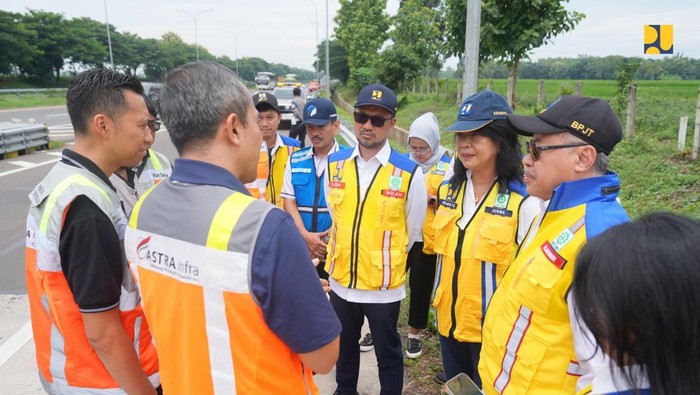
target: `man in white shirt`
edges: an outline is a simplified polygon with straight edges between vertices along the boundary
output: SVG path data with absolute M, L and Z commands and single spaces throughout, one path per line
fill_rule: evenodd
M 331 302 L 342 323 L 340 354 L 336 367 L 337 395 L 356 394 L 360 357 L 359 340 L 365 315 L 368 321 L 375 345 L 382 394 L 401 394 L 403 384 L 403 357 L 401 339 L 397 329 L 400 302 L 405 296 L 405 265 L 407 252 L 421 235 L 427 202 L 427 194 L 423 172 L 416 163 L 392 150 L 387 139 L 396 122 L 395 116 L 397 104 L 395 93 L 383 85 L 373 84 L 361 89 L 354 107 L 354 130 L 359 144 L 352 149 L 337 152 L 329 156 L 325 193 L 333 220 L 328 247 L 328 266 Z

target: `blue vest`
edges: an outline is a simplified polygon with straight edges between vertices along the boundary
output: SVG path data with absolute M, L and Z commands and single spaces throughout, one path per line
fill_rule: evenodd
M 297 204 L 300 215 L 306 230 L 310 232 L 323 232 L 331 227 L 332 220 L 328 210 L 323 187 L 323 181 L 324 173 L 316 177 L 316 168 L 314 162 L 313 155 L 307 156 L 313 147 L 307 147 L 292 154 L 290 162 L 291 170 L 291 178 Z M 347 148 L 343 146 L 339 146 L 341 150 Z

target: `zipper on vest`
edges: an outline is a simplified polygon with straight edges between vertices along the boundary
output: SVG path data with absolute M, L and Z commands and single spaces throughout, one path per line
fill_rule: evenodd
M 359 264 L 359 245 L 360 227 L 365 204 L 376 178 L 382 167 L 381 164 L 375 173 L 366 190 L 364 198 L 360 202 L 360 189 L 359 172 L 357 166 L 357 158 L 355 158 L 355 170 L 357 190 L 357 201 L 361 203 L 356 207 L 354 221 L 354 225 L 352 231 L 352 243 L 353 247 L 351 250 L 350 275 L 351 276 L 349 286 L 348 288 L 357 288 L 357 272 Z
M 318 221 L 318 205 L 320 189 L 321 181 L 323 177 L 324 173 L 322 173 L 321 176 L 316 176 L 316 181 L 314 199 L 312 207 L 312 218 L 311 222 L 312 232 L 318 232 L 317 219 Z
M 448 336 L 454 338 L 454 332 L 456 328 L 456 308 L 459 284 L 459 273 L 461 266 L 462 245 L 466 234 L 466 226 L 465 229 L 459 229 L 457 245 L 455 249 L 454 258 L 455 263 L 452 281 L 452 299 L 450 315 L 451 313 L 451 325 Z

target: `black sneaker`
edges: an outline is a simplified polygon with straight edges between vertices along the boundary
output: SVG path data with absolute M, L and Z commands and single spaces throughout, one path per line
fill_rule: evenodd
M 419 338 L 414 338 L 408 337 L 407 341 L 407 345 L 406 352 L 407 357 L 412 359 L 417 358 L 422 354 L 422 347 L 421 342 Z
M 447 374 L 443 371 L 439 371 L 435 376 L 435 381 L 439 384 L 445 384 L 447 380 L 446 375 Z
M 364 338 L 360 341 L 360 351 L 365 352 L 373 350 L 374 346 L 373 341 L 371 334 L 372 333 L 367 333 Z

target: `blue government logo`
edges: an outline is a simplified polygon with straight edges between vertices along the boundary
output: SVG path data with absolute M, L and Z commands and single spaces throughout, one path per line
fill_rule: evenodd
M 317 111 L 317 107 L 313 105 L 309 105 L 307 109 L 307 114 L 305 114 L 309 117 L 313 117 L 316 113 Z

